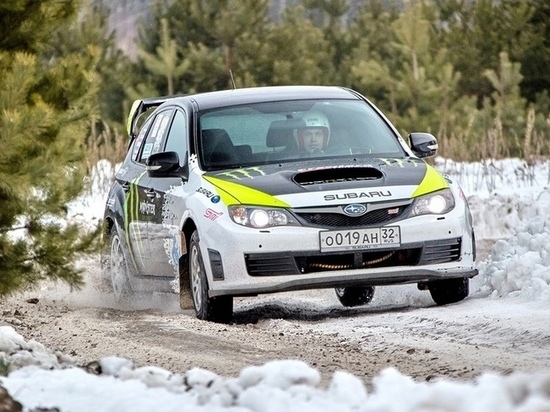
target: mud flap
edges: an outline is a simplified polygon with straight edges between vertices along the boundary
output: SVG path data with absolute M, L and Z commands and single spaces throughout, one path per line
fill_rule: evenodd
M 190 287 L 189 275 L 188 260 L 188 255 L 186 254 L 180 257 L 179 262 L 179 282 L 180 308 L 183 310 L 194 309 L 194 305 Z
M 194 309 L 194 306 L 192 296 L 189 288 L 185 289 L 180 289 L 180 306 L 181 310 Z

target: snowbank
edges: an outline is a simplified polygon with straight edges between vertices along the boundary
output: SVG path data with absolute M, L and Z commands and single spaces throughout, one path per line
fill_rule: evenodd
M 94 229 L 99 224 L 100 220 L 103 216 L 105 205 L 109 190 L 115 174 L 115 168 L 108 160 L 100 160 L 92 169 L 90 175 L 85 183 L 85 189 L 84 194 L 68 204 L 68 212 L 67 216 L 70 221 L 77 222 L 86 228 Z
M 442 380 L 431 382 L 417 382 L 392 368 L 382 371 L 373 381 L 373 388 L 370 394 L 360 379 L 344 371 L 334 373 L 327 387 L 320 387 L 321 377 L 317 370 L 300 361 L 294 360 L 271 361 L 263 365 L 244 368 L 236 378 L 223 377 L 206 370 L 195 368 L 183 374 L 175 374 L 158 367 L 135 367 L 131 361 L 117 357 L 104 358 L 95 365 L 91 364 L 85 369 L 74 366 L 69 358 L 60 359 L 53 353 L 36 342 L 27 342 L 10 327 L 0 327 L 0 358 L 4 364 L 30 365 L 12 371 L 8 377 L 0 377 L 0 384 L 27 410 L 38 408 L 56 408 L 64 412 L 130 411 L 135 412 L 156 410 L 169 411 L 260 411 L 264 412 L 363 411 L 407 412 L 412 411 L 492 412 L 497 411 L 537 412 L 550 410 L 550 373 L 532 374 L 515 373 L 507 376 L 483 374 L 475 382 L 465 383 Z
M 473 282 L 473 286 L 479 288 L 473 292 L 493 297 L 521 297 L 526 299 L 550 301 L 550 188 L 550 162 L 544 161 L 529 163 L 521 159 L 486 160 L 481 162 L 459 163 L 447 159 L 437 158 L 435 164 L 437 168 L 459 182 L 468 199 L 472 213 L 475 232 L 477 241 L 493 242 L 488 261 L 477 263 L 480 274 Z
M 480 292 L 495 297 L 520 297 L 530 300 L 541 300 L 550 301 L 550 222 L 541 216 L 535 216 L 519 226 L 515 235 L 509 240 L 500 239 L 492 246 L 490 258 L 487 262 L 483 262 L 479 264 L 481 283 L 479 288 Z M 550 196 L 547 191 L 545 195 Z

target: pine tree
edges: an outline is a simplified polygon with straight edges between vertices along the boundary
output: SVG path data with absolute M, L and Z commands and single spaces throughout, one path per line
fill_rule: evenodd
M 532 102 L 541 99 L 545 93 L 547 98 L 550 90 L 550 72 L 547 67 L 550 67 L 550 3 L 538 0 L 527 0 L 532 7 L 532 11 L 529 22 L 532 34 L 530 43 L 530 47 L 525 49 L 521 61 L 523 80 L 521 85 L 522 95 Z M 543 108 L 546 112 L 550 110 L 550 103 Z
M 362 91 L 383 108 L 394 116 L 398 116 L 398 109 L 396 101 L 396 86 L 391 74 L 398 69 L 400 63 L 395 61 L 396 52 L 395 47 L 395 34 L 391 25 L 398 17 L 397 9 L 387 9 L 380 0 L 373 0 L 362 6 L 350 27 L 350 31 L 353 38 L 354 47 L 351 51 L 352 63 L 350 70 L 350 84 L 352 88 Z
M 456 83 L 460 77 L 449 62 L 445 48 L 435 53 L 430 52 L 430 45 L 432 38 L 429 21 L 425 18 L 421 3 L 406 7 L 400 15 L 389 23 L 389 13 L 386 14 L 385 20 L 389 29 L 387 45 L 382 48 L 370 43 L 359 43 L 363 53 L 354 53 L 359 56 L 352 67 L 352 74 L 360 88 L 379 98 L 379 104 L 388 110 L 396 126 L 404 131 L 424 130 L 437 134 L 446 128 L 446 118 L 449 112 L 450 103 L 449 99 L 456 93 Z M 368 13 L 357 21 L 368 26 L 366 18 L 372 13 Z M 432 114 L 438 112 L 438 117 Z
M 51 56 L 67 55 L 73 53 L 80 53 L 90 48 L 100 55 L 96 65 L 96 70 L 101 79 L 99 86 L 99 93 L 98 100 L 101 119 L 110 123 L 117 122 L 124 128 L 128 108 L 124 107 L 125 96 L 124 87 L 128 82 L 128 74 L 130 70 L 130 59 L 120 50 L 115 47 L 115 33 L 108 28 L 108 11 L 106 7 L 99 5 L 93 0 L 78 0 L 82 2 L 78 18 L 65 21 L 54 34 L 52 44 Z
M 433 20 L 433 26 L 437 39 L 432 46 L 434 50 L 444 47 L 448 49 L 452 65 L 463 74 L 459 83 L 461 95 L 477 95 L 480 106 L 484 99 L 492 94 L 492 86 L 484 74 L 486 70 L 498 70 L 500 63 L 500 52 L 506 52 L 511 60 L 522 64 L 523 70 L 531 76 L 522 84 L 525 88 L 524 95 L 534 100 L 536 92 L 543 90 L 547 84 L 536 83 L 547 70 L 543 62 L 549 62 L 548 40 L 544 38 L 548 23 L 544 13 L 548 14 L 547 2 L 541 2 L 537 0 L 517 0 L 499 1 L 493 0 L 455 1 L 435 0 L 434 7 L 437 18 Z M 536 64 L 543 64 L 536 69 Z
M 183 75 L 188 69 L 189 65 L 189 61 L 180 59 L 180 54 L 178 46 L 176 42 L 171 36 L 168 25 L 167 19 L 163 18 L 161 21 L 161 33 L 160 44 L 156 49 L 156 54 L 151 54 L 139 48 L 138 53 L 146 68 L 153 74 L 163 76 L 167 84 L 167 95 L 174 95 L 174 83 L 175 79 Z
M 150 86 L 157 90 L 157 94 L 167 94 L 170 89 L 167 74 L 177 63 L 182 68 L 173 76 L 175 94 L 216 90 L 232 87 L 231 72 L 240 87 L 256 85 L 258 67 L 254 64 L 264 46 L 265 30 L 267 26 L 267 0 L 214 0 L 206 2 L 199 0 L 176 0 L 167 6 L 161 5 L 156 8 L 153 23 L 140 29 L 138 44 L 141 56 L 136 65 L 136 86 L 129 90 L 129 95 L 135 91 L 150 91 Z M 163 44 L 163 24 L 166 24 L 172 43 L 172 58 Z M 144 56 L 156 57 L 156 62 Z
M 350 0 L 302 0 L 305 7 L 310 11 L 313 21 L 317 20 L 317 26 L 323 29 L 324 36 L 330 48 L 330 56 L 332 64 L 332 69 L 330 75 L 334 84 L 345 84 L 348 76 L 349 69 L 348 65 L 350 58 L 350 52 L 352 36 L 348 29 L 345 17 L 349 11 L 350 7 Z
M 334 71 L 330 53 L 330 45 L 324 37 L 324 33 L 320 27 L 316 27 L 310 19 L 305 17 L 305 11 L 302 6 L 285 9 L 281 24 L 272 27 L 267 35 L 267 39 L 264 51 L 261 55 L 257 56 L 258 66 L 263 67 L 264 79 L 265 84 L 276 85 L 301 84 L 331 84 L 332 76 Z
M 484 74 L 491 84 L 494 90 L 492 94 L 492 104 L 484 107 L 486 114 L 490 116 L 498 126 L 499 132 L 503 138 L 513 150 L 509 155 L 517 156 L 521 155 L 517 142 L 523 137 L 527 119 L 526 112 L 526 99 L 520 96 L 520 83 L 523 77 L 520 72 L 521 68 L 520 63 L 511 62 L 507 53 L 504 52 L 500 54 L 500 66 L 497 71 L 490 69 L 486 70 Z
M 99 159 L 106 159 L 114 163 L 121 161 L 125 155 L 128 142 L 125 127 L 127 114 L 132 101 L 127 97 L 125 88 L 130 84 L 129 74 L 131 66 L 130 58 L 115 46 L 115 32 L 109 29 L 108 20 L 108 9 L 94 0 L 81 0 L 82 4 L 78 13 L 78 18 L 64 21 L 53 34 L 52 47 L 47 54 L 49 59 L 90 50 L 88 56 L 94 56 L 94 62 L 95 70 L 100 78 L 97 100 L 100 115 L 89 118 L 91 130 L 86 139 L 86 159 L 88 172 L 93 169 Z
M 65 223 L 67 204 L 80 193 L 83 185 L 83 144 L 91 118 L 98 115 L 95 109 L 99 81 L 95 69 L 100 51 L 92 47 L 63 55 L 56 53 L 52 45 L 53 33 L 75 15 L 79 5 L 78 1 L 12 0 L 0 3 L 0 22 L 4 33 L 0 39 L 0 146 L 0 296 L 9 294 L 45 279 L 61 280 L 74 287 L 82 285 L 83 279 L 74 262 L 77 255 L 90 249 L 96 234 L 83 234 L 77 225 Z

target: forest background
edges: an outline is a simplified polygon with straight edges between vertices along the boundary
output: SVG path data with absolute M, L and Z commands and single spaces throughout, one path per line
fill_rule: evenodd
M 0 296 L 47 278 L 61 279 L 78 288 L 84 280 L 74 265 L 74 257 L 97 246 L 97 233 L 84 236 L 78 227 L 55 220 L 66 213 L 66 203 L 80 193 L 93 166 L 102 158 L 115 163 L 122 161 L 128 143 L 123 123 L 133 99 L 233 88 L 230 72 L 237 87 L 300 84 L 340 85 L 358 90 L 384 111 L 404 136 L 413 131 L 431 132 L 439 139 L 441 156 L 458 161 L 520 157 L 531 163 L 550 155 L 550 3 L 538 0 L 365 0 L 350 18 L 348 0 L 305 0 L 293 2 L 275 18 L 269 17 L 269 0 L 168 0 L 155 3 L 151 20 L 138 23 L 137 57 L 132 59 L 119 50 L 108 24 L 109 9 L 91 0 L 1 0 L 0 5 L 0 217 Z

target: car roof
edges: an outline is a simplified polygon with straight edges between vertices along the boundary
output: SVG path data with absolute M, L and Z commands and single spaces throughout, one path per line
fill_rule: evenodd
M 180 99 L 194 101 L 200 110 L 206 110 L 219 107 L 224 107 L 242 104 L 275 101 L 307 99 L 359 99 L 359 96 L 351 90 L 342 87 L 330 86 L 269 86 L 265 87 L 260 87 L 236 89 L 212 92 L 201 93 L 174 98 L 170 101 L 175 102 Z

